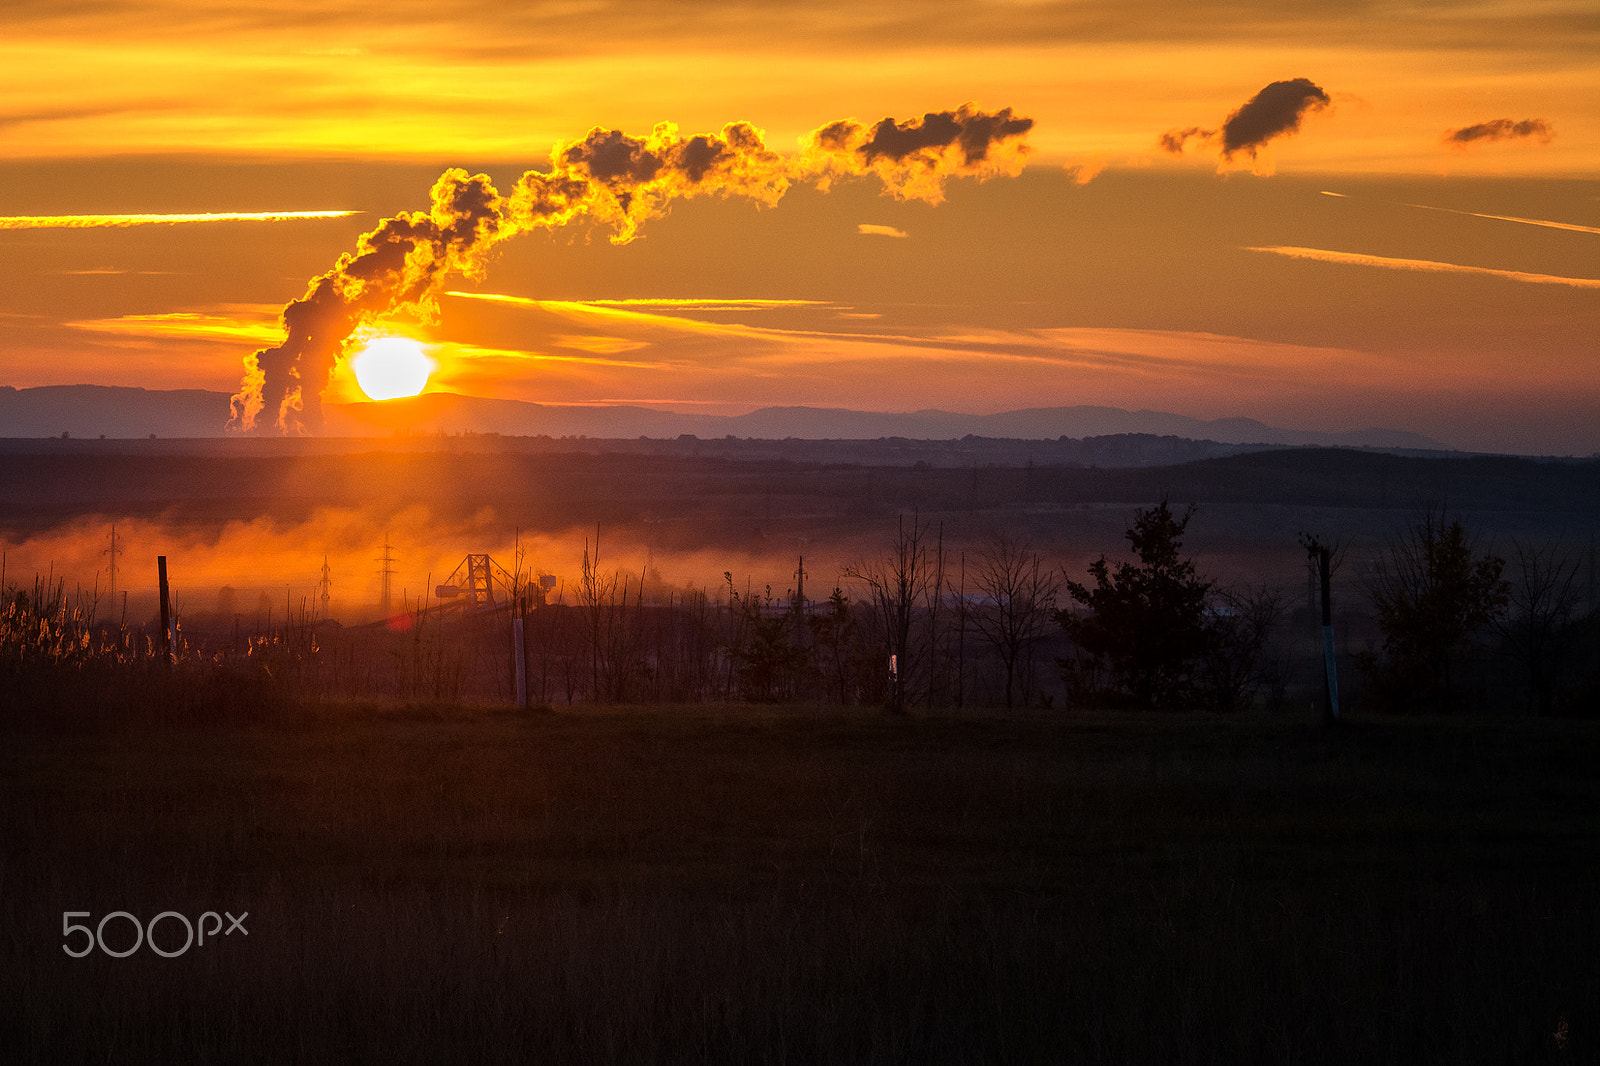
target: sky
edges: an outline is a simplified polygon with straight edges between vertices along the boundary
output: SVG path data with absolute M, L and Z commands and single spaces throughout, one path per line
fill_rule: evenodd
M 1322 430 L 1406 428 L 1460 448 L 1580 456 L 1600 451 L 1600 4 L 1562 0 L 1468 3 L 1042 0 L 757 3 L 722 0 L 569 0 L 547 3 L 128 0 L 10 0 L 0 21 L 0 385 L 103 384 L 238 392 L 240 424 L 315 433 L 318 404 L 362 400 L 346 358 L 368 337 L 397 333 L 421 340 L 436 366 L 429 389 L 553 404 L 629 404 L 730 414 L 770 405 L 976 412 L 1092 403 Z M 381 280 L 355 256 L 390 241 Z M 282 314 L 297 300 L 304 335 L 286 334 Z M 427 222 L 434 257 L 423 265 L 415 232 Z

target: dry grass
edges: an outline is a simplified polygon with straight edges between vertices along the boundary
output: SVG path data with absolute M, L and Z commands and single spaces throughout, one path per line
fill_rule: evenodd
M 1542 1062 L 1593 1061 L 1600 1010 L 1596 876 L 1600 871 L 1600 729 L 1586 722 L 1397 721 L 1318 724 L 1265 718 L 1049 716 L 891 718 L 870 713 L 652 707 L 535 715 L 375 704 L 320 707 L 270 725 L 11 732 L 0 767 L 0 1041 L 32 1059 L 359 1061 Z M 250 912 L 249 931 L 179 957 L 69 958 L 60 950 L 62 911 L 120 909 L 147 918 L 163 910 Z

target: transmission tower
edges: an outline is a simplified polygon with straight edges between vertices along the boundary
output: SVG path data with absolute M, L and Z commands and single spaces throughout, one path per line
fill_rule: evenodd
M 380 593 L 380 609 L 383 616 L 387 618 L 391 612 L 391 593 L 392 579 L 394 572 L 392 549 L 386 532 L 383 549 L 383 554 L 380 558 L 381 568 L 379 572 L 381 580 Z
M 323 620 L 328 620 L 330 612 L 331 588 L 331 571 L 326 553 L 321 570 L 321 579 L 319 583 L 321 610 L 321 616 Z

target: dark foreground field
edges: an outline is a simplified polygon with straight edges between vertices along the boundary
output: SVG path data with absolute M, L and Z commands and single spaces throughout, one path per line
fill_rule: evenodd
M 0 1043 L 35 1061 L 275 1061 L 1411 1063 L 1595 1062 L 1600 1046 L 1600 731 L 1592 722 L 1352 721 L 1330 731 L 1311 721 L 1162 717 L 890 718 L 865 712 L 655 710 L 633 713 L 326 712 L 322 722 L 98 734 L 7 735 L 0 770 Z M 168 959 L 144 946 L 124 958 L 64 953 L 63 911 L 92 926 L 117 909 L 147 922 L 159 913 L 248 912 L 245 928 Z M 133 944 L 132 924 L 119 916 L 103 928 L 113 951 Z M 183 926 L 169 917 L 156 932 L 167 951 L 182 944 Z

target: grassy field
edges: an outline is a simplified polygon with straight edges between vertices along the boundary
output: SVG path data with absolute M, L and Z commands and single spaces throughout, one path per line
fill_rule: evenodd
M 1556 721 L 1306 720 L 1261 717 L 1036 715 L 887 717 L 874 712 L 651 708 L 528 714 L 443 708 L 343 707 L 264 725 L 6 734 L 0 768 L 0 1043 L 35 1061 L 233 1061 L 1423 1063 L 1596 1062 L 1600 1042 L 1600 724 Z M 64 953 L 63 911 L 119 911 L 147 921 L 159 913 L 247 912 L 246 929 L 166 959 L 144 947 L 125 958 Z M 134 940 L 120 917 L 104 933 L 118 951 Z M 182 929 L 168 920 L 160 942 L 175 949 Z

